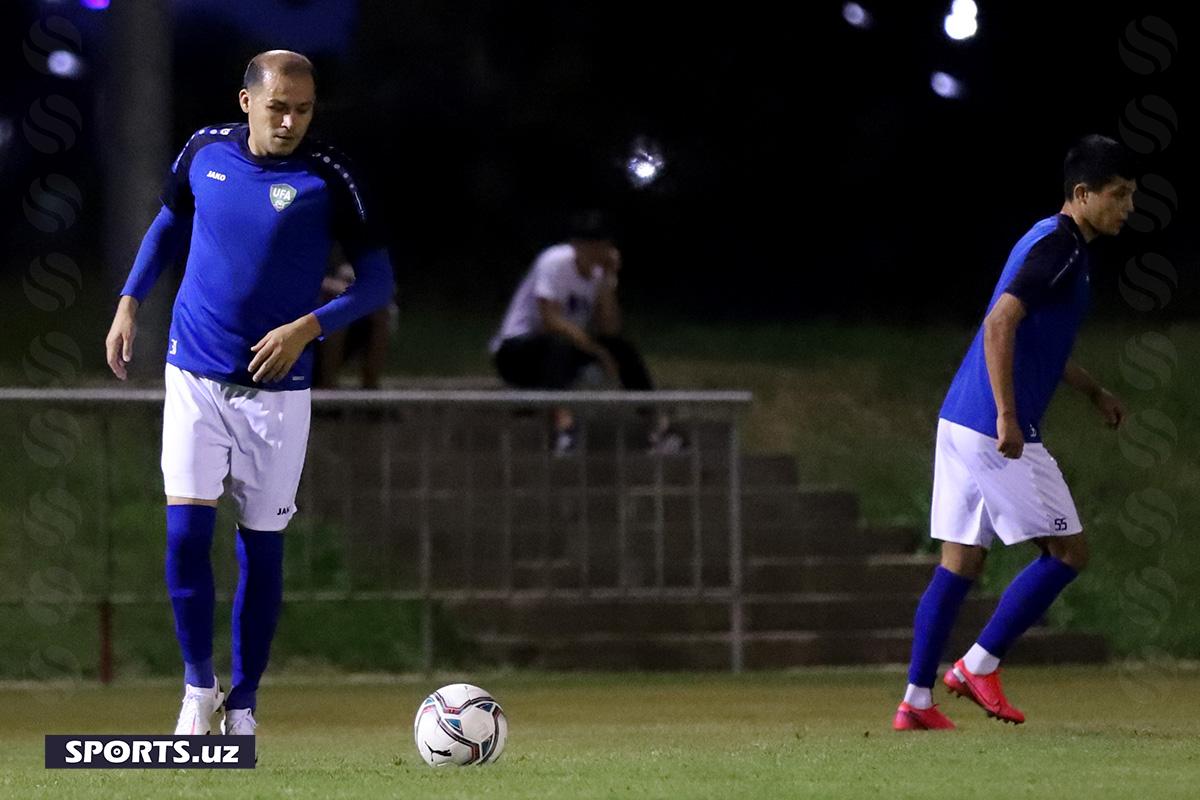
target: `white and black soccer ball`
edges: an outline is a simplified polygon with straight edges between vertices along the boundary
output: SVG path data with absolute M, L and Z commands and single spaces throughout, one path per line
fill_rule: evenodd
M 414 722 L 414 740 L 422 758 L 432 767 L 448 765 L 461 766 L 492 763 L 499 759 L 505 747 L 508 731 L 507 719 L 499 703 L 484 690 L 476 686 L 461 683 L 444 686 L 427 697 L 419 707 Z

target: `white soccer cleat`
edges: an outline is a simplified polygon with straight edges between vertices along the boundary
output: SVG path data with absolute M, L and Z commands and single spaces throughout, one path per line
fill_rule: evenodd
M 231 709 L 226 711 L 223 726 L 225 735 L 254 736 L 257 724 L 251 709 Z
M 222 711 L 226 695 L 221 690 L 219 681 L 214 677 L 214 685 L 210 687 L 201 687 L 186 685 L 183 702 L 174 735 L 207 735 L 213 733 L 215 717 Z

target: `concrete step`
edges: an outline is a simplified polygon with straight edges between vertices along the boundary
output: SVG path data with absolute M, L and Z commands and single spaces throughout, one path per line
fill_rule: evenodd
M 419 530 L 425 518 L 432 536 L 436 571 L 457 570 L 468 555 L 478 565 L 517 559 L 567 558 L 582 564 L 585 552 L 594 569 L 616 574 L 618 568 L 653 572 L 660 557 L 674 574 L 690 575 L 698 518 L 701 554 L 706 569 L 726 570 L 729 558 L 729 515 L 724 496 L 704 496 L 698 505 L 689 497 L 657 497 L 630 492 L 622 502 L 614 494 L 535 496 L 482 491 L 467 497 L 450 491 L 423 501 L 405 495 L 382 497 L 370 491 L 338 491 L 336 487 L 318 485 L 300 494 L 301 525 L 322 525 L 322 518 L 337 519 L 346 536 L 346 562 L 353 568 L 382 574 L 414 564 L 419 553 Z M 919 537 L 909 529 L 860 529 L 857 520 L 857 502 L 851 493 L 833 490 L 749 490 L 745 491 L 742 520 L 743 554 L 748 557 L 798 558 L 819 555 L 842 556 L 912 552 Z M 624 557 L 622 553 L 620 518 L 624 519 Z
M 791 529 L 765 525 L 749 527 L 744 537 L 747 557 L 803 558 L 810 556 L 859 557 L 873 555 L 900 555 L 912 553 L 919 541 L 919 535 L 914 529 L 903 527 L 867 527 L 851 526 L 807 529 Z
M 378 490 L 388 485 L 394 491 L 416 491 L 424 478 L 433 489 L 478 490 L 530 489 L 567 491 L 586 486 L 593 489 L 662 486 L 674 489 L 699 487 L 725 494 L 729 484 L 729 459 L 723 452 L 654 456 L 633 450 L 619 461 L 612 453 L 558 459 L 541 453 L 515 452 L 507 461 L 497 452 L 476 453 L 438 450 L 424 460 L 417 451 L 385 450 L 370 440 L 350 443 L 339 441 L 309 448 L 309 468 L 308 479 L 343 490 L 348 486 L 358 490 Z M 738 465 L 743 488 L 797 489 L 799 472 L 793 458 L 781 455 L 743 456 Z
M 745 561 L 744 591 L 756 593 L 834 592 L 893 593 L 923 593 L 938 559 L 935 555 L 883 554 L 854 556 L 752 557 Z M 583 585 L 584 574 L 581 562 L 576 559 L 558 557 L 543 559 L 533 558 L 517 560 L 513 565 L 514 585 L 520 589 L 552 588 L 557 589 L 579 588 Z M 701 586 L 723 586 L 728 584 L 728 563 L 709 559 L 702 564 Z M 672 579 L 672 585 L 685 586 L 694 585 L 690 560 L 671 564 L 666 574 Z M 616 570 L 611 561 L 602 564 L 594 562 L 588 565 L 593 586 L 598 575 L 615 575 Z M 653 565 L 641 559 L 627 569 L 627 575 L 653 573 Z M 639 585 L 639 581 L 627 580 L 632 585 Z
M 746 562 L 745 590 L 760 593 L 783 592 L 822 592 L 905 593 L 919 594 L 924 591 L 938 562 L 937 555 L 901 553 L 852 556 L 814 556 L 794 558 L 751 558 Z
M 682 588 L 694 585 L 694 535 L 675 523 L 667 526 L 660 546 L 652 532 L 627 528 L 623 551 L 616 528 L 593 519 L 586 534 L 580 526 L 541 524 L 530 511 L 515 516 L 507 551 L 502 525 L 483 525 L 478 519 L 494 513 L 494 509 L 478 508 L 471 532 L 442 521 L 432 525 L 434 586 L 492 589 L 511 584 L 517 588 L 580 588 L 586 574 L 590 587 L 648 587 L 660 584 Z M 918 593 L 924 589 L 934 562 L 925 556 L 911 556 L 918 538 L 914 530 L 902 528 L 783 530 L 768 527 L 744 530 L 745 588 L 760 592 L 877 590 Z M 341 556 L 358 586 L 415 587 L 419 570 L 420 539 L 410 520 L 401 526 L 380 515 L 354 517 L 362 509 L 346 509 L 353 521 Z M 722 587 L 729 585 L 729 534 L 705 522 L 701 534 L 701 586 Z M 505 572 L 511 563 L 511 579 Z
M 759 455 L 744 455 L 741 462 L 741 476 L 744 487 L 758 486 L 769 487 L 793 488 L 798 486 L 800 479 L 798 466 L 794 457 L 786 454 L 761 454 Z
M 478 487 L 468 495 L 462 487 L 435 490 L 425 498 L 415 492 L 394 492 L 383 498 L 375 491 L 350 484 L 344 490 L 330 486 L 311 486 L 311 495 L 301 492 L 316 512 L 342 509 L 399 531 L 416 528 L 425 513 L 433 529 L 461 530 L 470 527 L 496 530 L 503 524 L 505 513 L 510 523 L 525 528 L 548 527 L 566 531 L 583 525 L 614 526 L 623 518 L 627 531 L 644 533 L 659 525 L 669 536 L 677 532 L 690 533 L 698 514 L 702 530 L 724 536 L 731 523 L 727 493 L 703 492 L 698 501 L 679 492 L 659 498 L 650 487 L 629 487 L 624 494 L 595 488 L 586 494 L 579 490 L 507 492 L 492 486 Z M 849 492 L 827 489 L 748 489 L 743 491 L 739 520 L 744 530 L 759 529 L 781 536 L 789 532 L 840 533 L 859 526 L 857 499 Z
M 726 670 L 730 663 L 730 640 L 727 632 L 649 636 L 618 634 L 594 634 L 554 639 L 544 638 L 535 640 L 509 635 L 479 636 L 472 640 L 476 657 L 482 662 L 510 666 L 557 670 Z M 783 669 L 804 666 L 884 664 L 905 664 L 910 656 L 911 630 L 906 629 L 880 629 L 847 633 L 826 633 L 765 631 L 746 635 L 744 642 L 744 662 L 747 669 Z M 1006 662 L 1008 666 L 1026 664 L 1091 664 L 1107 662 L 1110 653 L 1104 639 L 1096 635 L 1034 627 L 1017 643 Z M 947 659 L 968 649 L 976 632 L 959 629 L 947 649 Z
M 674 600 L 654 599 L 596 599 L 548 598 L 536 593 L 501 601 L 475 600 L 445 602 L 444 608 L 460 627 L 474 636 L 514 635 L 533 640 L 596 634 L 610 635 L 706 633 L 728 631 L 730 624 L 730 610 L 727 601 L 683 597 Z M 748 595 L 743 604 L 744 626 L 747 631 L 793 631 L 818 632 L 858 631 L 876 628 L 905 628 L 911 625 L 919 596 L 913 595 L 814 594 Z M 993 597 L 968 598 L 959 615 L 960 624 L 977 630 L 984 624 L 995 606 Z
M 405 407 L 360 407 L 352 409 L 317 406 L 313 408 L 314 422 L 311 441 L 321 448 L 340 449 L 353 442 L 365 445 L 367 450 L 417 453 L 426 448 L 435 453 L 461 452 L 478 454 L 497 453 L 506 447 L 513 453 L 535 453 L 547 450 L 552 442 L 548 412 L 458 407 L 427 408 Z M 636 452 L 646 448 L 650 417 L 640 416 L 630 410 L 608 408 L 597 412 L 606 418 L 588 421 L 588 412 L 577 411 L 584 449 L 594 452 L 614 452 L 621 440 L 628 452 Z M 728 453 L 729 423 L 704 420 L 680 420 L 677 426 L 699 452 Z

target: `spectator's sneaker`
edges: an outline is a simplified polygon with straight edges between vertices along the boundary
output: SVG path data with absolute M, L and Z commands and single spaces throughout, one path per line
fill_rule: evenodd
M 1000 679 L 1000 669 L 983 676 L 974 675 L 966 667 L 960 658 L 944 676 L 943 681 L 948 690 L 957 695 L 971 700 L 985 710 L 988 716 L 1019 725 L 1025 721 L 1025 715 L 1009 703 L 1004 695 Z
M 251 709 L 229 709 L 226 713 L 223 724 L 224 735 L 254 736 L 257 723 Z
M 174 735 L 207 735 L 214 732 L 214 720 L 223 708 L 225 697 L 218 680 L 214 677 L 214 685 L 210 687 L 185 686 L 185 694 Z
M 897 731 L 942 730 L 952 730 L 956 728 L 955 724 L 939 710 L 937 704 L 925 709 L 917 709 L 906 702 L 902 702 L 898 708 L 893 721 L 893 729 Z
M 673 428 L 669 428 L 651 433 L 648 439 L 648 451 L 654 455 L 674 455 L 683 452 L 687 446 L 686 440 L 682 434 Z
M 578 434 L 575 426 L 567 429 L 558 431 L 555 435 L 553 447 L 553 454 L 558 457 L 568 456 L 576 453 L 578 442 Z

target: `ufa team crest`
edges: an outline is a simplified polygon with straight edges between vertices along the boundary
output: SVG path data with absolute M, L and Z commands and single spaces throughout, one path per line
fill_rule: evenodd
M 278 212 L 280 212 L 290 205 L 297 195 L 297 190 L 292 186 L 285 183 L 271 185 L 269 193 L 270 201 L 274 209 Z

